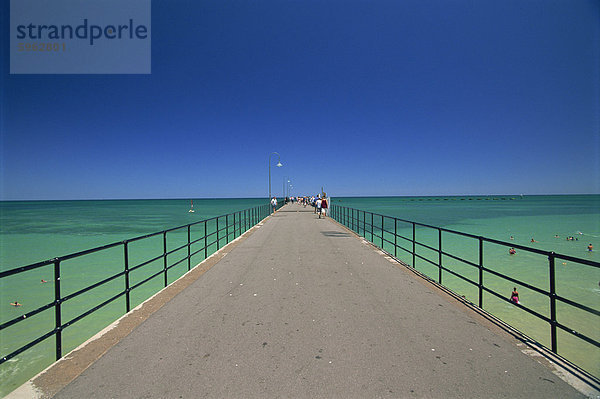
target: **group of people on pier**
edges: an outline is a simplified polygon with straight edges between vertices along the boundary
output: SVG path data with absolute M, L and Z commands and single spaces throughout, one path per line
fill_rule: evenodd
M 319 218 L 328 216 L 330 198 L 326 197 L 326 193 L 322 193 L 315 196 L 289 197 L 284 198 L 284 204 L 291 203 L 296 203 L 305 207 L 308 205 L 312 206 L 314 209 L 314 213 L 318 214 Z M 272 212 L 276 212 L 278 204 L 277 198 L 275 196 L 271 198 L 270 204 L 272 208 Z

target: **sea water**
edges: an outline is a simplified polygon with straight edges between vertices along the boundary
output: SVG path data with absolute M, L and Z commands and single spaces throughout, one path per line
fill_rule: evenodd
M 43 201 L 21 202 L 0 202 L 0 270 L 6 270 L 127 239 L 264 204 L 266 199 L 194 199 L 194 213 L 189 213 L 190 202 L 186 200 Z M 600 195 L 560 196 L 442 197 L 390 197 L 334 198 L 332 203 L 418 222 L 596 261 L 600 261 Z M 5 322 L 54 300 L 53 266 L 24 273 L 0 281 L 0 322 Z M 96 254 L 88 255 L 61 263 L 61 291 L 64 296 L 118 272 L 123 269 L 123 247 L 119 246 Z M 519 250 L 515 256 L 508 255 L 504 248 L 486 244 L 484 248 L 486 266 L 543 289 L 548 290 L 548 260 Z M 600 309 L 600 270 L 557 260 L 557 289 L 558 293 L 594 309 Z M 0 366 L 0 397 L 8 393 L 54 361 L 55 341 L 53 336 Z M 485 308 L 549 347 L 549 325 L 510 304 L 486 293 L 483 298 Z M 123 298 L 63 330 L 63 354 L 74 348 L 124 313 Z M 2 355 L 54 329 L 54 309 L 49 309 L 0 333 Z M 570 337 L 567 333 L 559 332 L 558 351 L 595 375 L 600 375 L 600 357 L 597 348 Z M 97 304 L 99 298 L 107 298 L 124 289 L 122 279 L 82 295 L 80 300 L 63 303 L 63 322 L 89 309 L 87 302 Z M 558 321 L 600 341 L 599 319 L 568 306 L 559 306 Z M 478 245 L 470 239 L 443 235 L 443 250 L 478 263 Z M 162 235 L 129 245 L 131 265 L 162 253 Z M 547 297 L 519 287 L 522 303 L 549 317 L 549 308 Z M 477 303 L 477 289 L 446 272 L 442 283 Z M 160 276 L 132 293 L 132 308 L 163 286 Z M 512 283 L 486 275 L 485 284 L 509 295 L 513 287 Z M 418 227 L 417 238 L 436 248 L 438 232 Z M 187 231 L 179 231 L 168 235 L 168 250 L 187 242 Z M 477 273 L 444 256 L 443 263 L 477 281 Z M 149 272 L 130 276 L 133 283 L 162 268 L 162 260 L 148 266 Z M 418 260 L 417 269 L 437 279 L 437 268 Z M 169 272 L 169 283 L 188 270 L 186 263 Z M 399 223 L 398 233 L 411 238 L 412 226 Z M 437 261 L 437 253 L 421 249 L 421 255 Z M 398 257 L 411 264 L 412 258 L 401 251 Z M 201 224 L 199 231 L 192 231 L 192 239 L 205 233 Z M 9 305 L 16 300 L 24 305 L 18 308 Z M 191 266 L 202 260 L 203 256 L 196 256 Z M 595 247 L 593 252 L 586 251 L 589 243 Z M 387 243 L 383 246 L 390 252 L 394 249 Z M 577 241 L 566 241 L 569 236 L 577 237 Z M 386 230 L 394 229 L 386 224 Z
M 518 196 L 459 197 L 438 197 L 416 198 L 406 197 L 334 198 L 331 203 L 493 239 L 505 242 L 571 256 L 600 263 L 600 195 Z M 516 285 L 519 292 L 521 304 L 550 319 L 550 300 L 547 296 L 490 273 L 484 273 L 484 285 L 499 293 L 503 299 L 484 291 L 483 305 L 486 310 L 548 347 L 551 347 L 550 327 L 548 323 L 505 301 Z M 550 288 L 549 261 L 546 256 L 520 250 L 514 255 L 509 255 L 507 246 L 483 243 L 484 267 L 548 292 Z M 559 259 L 555 259 L 556 294 L 595 310 L 600 311 L 600 269 Z M 591 373 L 600 377 L 600 349 L 558 328 L 557 339 L 559 353 Z M 600 318 L 559 301 L 556 309 L 558 322 L 595 340 L 600 342 Z M 479 240 L 443 232 L 442 237 L 443 251 L 474 263 L 479 264 Z M 478 305 L 479 292 L 477 287 L 447 272 L 442 272 L 442 284 Z M 396 247 L 397 257 L 437 281 L 439 277 L 439 268 L 417 257 L 413 263 L 412 255 Z M 479 277 L 477 268 L 443 255 L 441 264 L 476 283 Z M 415 239 L 437 250 L 439 243 L 439 231 L 418 225 L 415 230 Z M 406 239 L 398 238 L 396 243 L 412 251 L 412 223 L 397 222 L 396 231 Z M 439 260 L 439 252 L 417 245 L 417 253 L 436 264 Z M 371 240 L 369 215 L 366 221 L 366 234 L 363 230 L 363 215 L 357 212 L 359 222 L 354 224 L 360 234 Z M 381 219 L 375 216 L 373 222 L 375 229 L 374 243 L 381 247 L 380 231 Z M 394 220 L 385 220 L 385 231 L 394 232 Z M 394 245 L 384 241 L 383 248 L 394 254 Z M 385 240 L 394 242 L 393 234 L 384 234 Z M 593 252 L 588 250 L 589 243 L 594 247 Z

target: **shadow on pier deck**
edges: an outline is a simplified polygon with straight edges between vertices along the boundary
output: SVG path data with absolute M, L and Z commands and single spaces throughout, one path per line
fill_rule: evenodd
M 359 237 L 329 219 L 318 219 L 311 209 L 294 204 L 285 207 L 194 269 L 187 275 L 121 319 L 115 324 L 13 393 L 9 397 L 106 398 L 242 398 L 292 397 L 307 398 L 424 397 L 435 398 L 462 397 L 585 397 L 557 375 L 547 365 L 526 354 L 526 345 L 462 303 L 393 262 Z

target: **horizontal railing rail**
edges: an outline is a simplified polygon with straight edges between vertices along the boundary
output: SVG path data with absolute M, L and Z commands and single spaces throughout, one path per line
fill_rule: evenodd
M 412 262 L 403 262 L 414 269 L 418 259 L 438 269 L 437 276 L 426 275 L 443 286 L 443 273 L 447 273 L 477 288 L 478 292 L 477 306 L 484 310 L 483 292 L 486 292 L 499 299 L 517 307 L 541 320 L 549 325 L 550 341 L 550 350 L 559 355 L 557 331 L 559 329 L 600 349 L 600 341 L 558 321 L 557 314 L 557 304 L 564 303 L 580 310 L 590 317 L 600 317 L 600 310 L 594 308 L 557 294 L 556 289 L 557 280 L 554 262 L 558 259 L 600 269 L 600 263 L 589 260 L 503 241 L 394 217 L 343 206 L 332 204 L 331 215 L 334 219 L 363 237 L 396 259 L 400 250 L 412 257 Z M 512 277 L 486 266 L 483 249 L 485 242 L 503 247 L 517 249 L 546 257 L 548 264 L 548 289 L 540 288 L 529 282 Z M 484 282 L 484 273 L 498 278 L 547 297 L 550 316 L 543 315 L 538 311 L 520 303 L 514 303 L 504 294 L 498 292 Z M 478 241 L 478 263 L 444 250 L 442 243 L 442 233 Z M 478 272 L 477 280 L 444 266 L 443 257 L 452 259 Z M 416 238 L 417 227 L 437 231 L 437 247 Z M 407 237 L 398 233 L 399 223 L 412 230 L 412 237 Z M 432 259 L 418 252 L 420 248 L 437 255 L 437 259 Z M 393 225 L 393 229 L 386 229 L 386 221 L 388 226 Z M 386 250 L 386 245 L 392 250 Z
M 204 259 L 238 237 L 268 216 L 270 212 L 269 203 L 239 211 L 152 233 L 35 263 L 0 272 L 0 280 L 16 275 L 45 267 L 54 266 L 54 300 L 24 314 L 1 323 L 0 331 L 5 330 L 53 308 L 54 308 L 54 328 L 48 331 L 38 331 L 37 337 L 5 354 L 0 355 L 0 365 L 50 338 L 55 336 L 55 359 L 60 359 L 63 355 L 63 344 L 62 331 L 119 299 L 125 296 L 125 306 L 123 314 L 131 311 L 131 294 L 134 290 L 163 275 L 163 287 L 168 286 L 168 271 L 187 261 L 187 271 L 191 270 L 191 260 L 195 255 L 202 254 Z M 79 258 L 86 255 L 95 254 L 118 247 L 123 249 L 123 266 L 122 270 L 69 294 L 64 294 L 61 288 L 61 264 L 66 261 Z M 62 312 L 65 303 L 70 302 L 95 289 L 120 279 L 124 280 L 124 289 L 114 294 L 97 304 L 65 321 Z M 144 260 L 134 265 L 130 265 L 129 245 L 133 243 L 161 236 L 163 241 L 158 245 L 161 253 Z M 130 279 L 131 273 L 163 259 L 162 268 L 133 284 Z M 187 230 L 187 242 L 169 250 L 167 243 L 168 234 Z M 192 240 L 191 227 L 200 227 L 201 236 Z M 180 258 L 172 259 L 186 249 L 187 250 Z M 192 250 L 193 245 L 203 245 L 198 249 Z

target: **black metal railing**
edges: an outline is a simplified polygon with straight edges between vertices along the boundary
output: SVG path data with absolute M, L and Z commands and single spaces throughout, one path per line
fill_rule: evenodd
M 37 337 L 7 354 L 0 355 L 0 365 L 51 337 L 55 336 L 55 356 L 57 361 L 63 354 L 63 342 L 62 331 L 120 298 L 125 297 L 125 306 L 121 314 L 131 311 L 131 296 L 133 291 L 162 276 L 161 289 L 169 284 L 169 271 L 187 261 L 187 271 L 191 270 L 193 257 L 199 256 L 202 261 L 258 223 L 270 214 L 269 203 L 240 211 L 153 233 L 40 262 L 0 272 L 0 283 L 9 277 L 45 267 L 53 267 L 54 297 L 52 301 L 24 314 L 0 324 L 0 331 L 19 324 L 45 311 L 54 310 L 54 327 L 48 331 L 39 331 L 35 333 Z M 65 261 L 91 254 L 103 254 L 107 250 L 122 247 L 123 263 L 120 271 L 66 295 L 61 290 L 61 266 Z M 97 288 L 119 280 L 122 279 L 124 289 L 65 321 L 63 313 L 64 304 L 73 301 L 77 298 Z M 153 237 L 161 237 L 157 255 L 133 264 L 129 249 L 132 243 L 151 239 Z M 154 267 L 151 274 L 134 283 L 129 279 L 133 273 L 158 262 L 163 266 L 158 269 Z M 167 239 L 169 235 L 178 235 L 178 241 L 185 235 L 184 243 L 173 248 L 169 248 Z M 192 231 L 199 237 L 192 240 Z M 145 299 L 155 292 L 150 292 Z
M 476 288 L 477 292 L 477 305 L 484 310 L 484 291 L 501 301 L 508 302 L 548 324 L 550 336 L 550 350 L 558 355 L 557 329 L 600 349 L 600 342 L 586 334 L 577 331 L 577 329 L 559 322 L 557 315 L 557 304 L 565 304 L 584 312 L 585 317 L 597 318 L 596 327 L 600 322 L 600 311 L 577 301 L 557 294 L 556 260 L 562 260 L 593 268 L 600 271 L 600 263 L 589 260 L 524 246 L 429 225 L 333 204 L 331 208 L 331 216 L 337 221 L 365 238 L 398 260 L 399 251 L 408 257 L 408 261 L 402 262 L 415 269 L 418 261 L 431 265 L 428 273 L 422 273 L 443 286 L 443 274 L 447 273 Z M 488 267 L 484 258 L 484 243 L 496 245 L 505 249 L 512 248 L 547 257 L 547 274 L 548 288 L 541 288 L 534 283 L 520 280 Z M 520 303 L 513 303 L 505 293 L 498 292 L 484 282 L 484 274 L 527 289 L 546 297 L 549 309 L 549 315 L 544 315 L 537 310 Z M 451 253 L 442 246 L 442 234 L 475 240 L 477 249 L 471 254 L 472 260 Z M 476 272 L 471 277 L 446 266 L 450 260 L 462 263 Z M 417 240 L 417 228 L 428 230 L 429 240 Z M 403 231 L 413 232 L 407 236 L 398 233 L 399 225 Z M 431 267 L 437 270 L 437 276 L 431 274 Z

